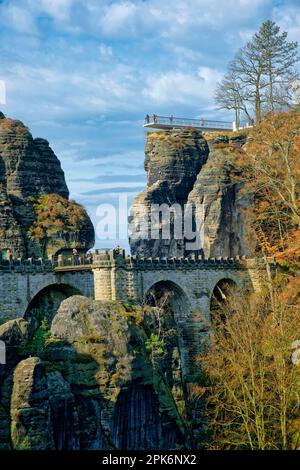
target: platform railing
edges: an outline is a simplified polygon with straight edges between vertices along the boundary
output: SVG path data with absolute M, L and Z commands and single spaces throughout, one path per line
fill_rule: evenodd
M 199 128 L 231 130 L 233 129 L 233 124 L 230 122 L 214 120 L 200 119 L 181 118 L 170 116 L 162 116 L 155 115 L 151 116 L 147 116 L 144 121 L 144 127 L 159 126 L 159 125 L 171 127 L 190 127 Z

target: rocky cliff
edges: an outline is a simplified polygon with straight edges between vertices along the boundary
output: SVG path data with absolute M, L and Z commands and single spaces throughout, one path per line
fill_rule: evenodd
M 92 247 L 94 242 L 94 231 L 90 220 L 85 211 L 75 204 L 68 201 L 69 192 L 66 184 L 64 175 L 59 161 L 46 140 L 38 138 L 34 139 L 29 131 L 22 122 L 6 118 L 1 112 L 0 119 L 0 249 L 10 249 L 15 256 L 25 257 L 50 255 L 65 248 L 75 247 L 86 250 Z M 71 239 L 66 230 L 61 230 L 52 226 L 47 227 L 44 223 L 39 223 L 37 209 L 42 204 L 48 207 L 48 214 L 58 206 L 64 204 L 68 206 L 70 210 L 80 212 L 80 217 L 73 219 L 73 224 L 69 224 L 68 232 L 72 233 L 76 232 L 76 238 Z
M 158 132 L 148 133 L 145 148 L 145 169 L 147 173 L 147 189 L 138 195 L 132 204 L 130 220 L 131 230 L 135 231 L 135 236 L 130 236 L 130 245 L 132 254 L 143 257 L 158 256 L 180 256 L 184 254 L 185 248 L 183 239 L 172 236 L 170 240 L 152 236 L 149 220 L 153 206 L 165 204 L 169 207 L 177 203 L 181 210 L 187 202 L 188 196 L 194 185 L 197 175 L 207 160 L 209 151 L 206 140 L 196 131 L 171 130 L 167 132 Z M 156 220 L 152 225 L 152 232 L 162 230 L 162 220 Z
M 157 351 L 152 335 L 151 308 L 144 312 L 140 307 L 114 302 L 93 301 L 81 296 L 74 296 L 62 302 L 50 329 L 30 332 L 30 325 L 22 319 L 12 321 L 0 326 L 0 338 L 6 342 L 8 353 L 6 366 L 1 366 L 0 385 L 0 414 L 1 418 L 0 449 L 28 449 L 35 450 L 58 449 L 174 449 L 189 446 L 189 433 L 185 421 L 186 413 L 184 403 L 185 398 L 176 343 L 162 351 Z
M 141 257 L 156 256 L 188 256 L 195 253 L 209 257 L 248 255 L 254 251 L 255 239 L 250 229 L 250 222 L 248 210 L 251 202 L 239 181 L 235 161 L 245 142 L 245 137 L 239 135 L 229 138 L 225 136 L 206 136 L 196 130 L 175 130 L 148 133 L 145 148 L 145 169 L 147 173 L 147 188 L 134 199 L 130 217 L 131 231 L 135 232 L 130 239 L 131 253 Z M 157 207 L 164 205 L 172 207 L 171 214 L 166 211 L 165 219 L 159 214 Z M 170 222 L 170 237 L 166 236 Z

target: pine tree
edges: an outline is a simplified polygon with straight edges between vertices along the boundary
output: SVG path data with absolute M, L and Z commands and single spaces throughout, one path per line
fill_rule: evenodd
M 297 78 L 297 74 L 294 68 L 295 64 L 299 60 L 297 50 L 299 45 L 295 42 L 287 42 L 287 32 L 280 33 L 280 27 L 272 21 L 268 20 L 261 25 L 259 32 L 255 34 L 252 43 L 255 49 L 260 53 L 261 57 L 264 75 L 267 77 L 268 85 L 268 97 L 267 95 L 268 111 L 274 112 L 276 105 L 282 106 L 286 104 L 290 98 L 289 92 L 292 88 L 292 84 Z
M 298 74 L 294 67 L 299 59 L 297 52 L 298 44 L 294 42 L 287 42 L 287 32 L 281 33 L 278 25 L 269 20 L 262 23 L 259 30 L 247 44 L 238 51 L 233 61 L 229 64 L 228 72 L 223 81 L 218 84 L 215 98 L 219 108 L 229 109 L 227 97 L 232 97 L 232 81 L 227 77 L 235 77 L 234 86 L 234 98 L 238 94 L 241 99 L 238 105 L 239 110 L 243 110 L 249 120 L 250 107 L 254 113 L 256 123 L 260 122 L 264 112 L 274 112 L 285 107 L 291 102 L 294 86 L 298 79 Z

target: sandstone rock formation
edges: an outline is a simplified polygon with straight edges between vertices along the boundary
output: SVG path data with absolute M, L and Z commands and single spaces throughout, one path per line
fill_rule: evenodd
M 194 253 L 207 257 L 229 257 L 248 255 L 254 252 L 255 238 L 250 229 L 249 209 L 251 202 L 238 181 L 235 162 L 236 152 L 240 151 L 246 139 L 241 134 L 234 137 L 221 136 L 207 139 L 200 132 L 193 130 L 174 130 L 148 133 L 145 149 L 145 169 L 147 173 L 147 189 L 136 197 L 132 205 L 130 220 L 131 228 L 136 234 L 130 238 L 131 253 L 139 257 L 174 256 L 189 256 Z M 170 216 L 164 220 L 156 218 L 153 223 L 151 208 L 155 211 L 158 206 L 164 204 L 170 206 L 178 204 L 180 208 L 185 207 L 186 221 L 182 212 L 182 231 L 177 238 L 176 223 Z M 168 228 L 169 220 L 171 229 L 169 239 L 162 237 L 164 227 Z M 159 229 L 161 233 L 153 239 L 150 230 L 150 219 L 152 229 Z
M 0 339 L 5 342 L 7 347 L 14 347 L 19 346 L 24 343 L 29 339 L 29 333 L 28 322 L 22 318 L 12 320 L 8 321 L 0 326 Z
M 69 193 L 61 166 L 59 161 L 46 140 L 38 138 L 34 140 L 28 129 L 19 121 L 8 119 L 2 115 L 0 122 L 0 249 L 11 249 L 14 255 L 24 257 L 50 255 L 59 250 L 75 246 L 80 249 L 86 250 L 92 247 L 94 242 L 94 233 L 92 225 L 86 214 L 86 218 L 77 230 L 78 234 L 76 242 L 63 236 L 56 236 L 60 241 L 47 247 L 51 239 L 51 233 L 47 240 L 47 244 L 31 236 L 29 230 L 36 220 L 34 205 L 43 195 L 56 195 L 64 200 L 68 200 Z M 69 202 L 69 206 L 73 208 L 73 203 Z
M 44 367 L 39 358 L 31 357 L 20 362 L 14 371 L 11 401 L 11 437 L 13 448 L 19 450 L 29 449 L 36 450 L 50 450 L 54 448 L 53 436 L 51 430 L 51 424 L 49 400 L 49 396 Z
M 146 317 L 140 307 L 127 305 L 122 303 L 93 301 L 81 296 L 73 296 L 62 302 L 52 324 L 51 336 L 46 339 L 41 355 L 22 359 L 13 368 L 4 366 L 7 371 L 5 379 L 0 377 L 0 415 L 3 425 L 0 434 L 0 448 L 27 449 L 35 450 L 40 449 L 87 449 L 169 449 L 182 448 L 187 445 L 189 437 L 184 420 L 184 388 L 178 370 L 178 358 L 172 363 L 163 361 L 163 368 L 151 359 L 151 354 L 146 346 L 150 336 L 151 322 L 147 318 L 152 313 L 149 309 Z M 34 346 L 34 337 L 27 339 L 27 352 Z M 14 331 L 18 325 L 7 325 L 3 331 Z M 21 341 L 16 332 L 7 336 L 16 338 L 16 345 Z
M 160 256 L 177 256 L 184 255 L 184 239 L 152 239 L 151 233 L 147 231 L 148 240 L 143 238 L 143 234 L 138 231 L 140 226 L 148 227 L 148 221 L 152 206 L 164 204 L 171 205 L 178 204 L 182 209 L 187 202 L 189 193 L 192 189 L 197 175 L 208 158 L 208 145 L 202 134 L 196 131 L 178 130 L 173 131 L 148 133 L 145 148 L 145 169 L 147 173 L 147 189 L 136 197 L 132 205 L 130 221 L 135 232 L 136 237 L 130 236 L 131 253 L 141 257 Z M 161 229 L 161 224 L 158 220 L 153 228 Z
M 21 317 L 17 319 L 8 321 L 1 325 L 0 326 L 0 340 L 4 342 L 6 351 L 6 367 L 0 367 L 0 381 L 4 380 L 19 361 L 20 357 L 18 353 L 18 349 L 27 343 L 30 337 L 30 332 L 29 323 Z
M 199 249 L 192 250 L 207 257 L 223 257 L 248 256 L 255 250 L 255 237 L 251 238 L 249 214 L 247 210 L 251 205 L 248 195 L 242 191 L 242 185 L 237 182 L 234 157 L 226 152 L 226 147 L 222 149 L 214 148 L 212 143 L 207 162 L 198 175 L 193 188 L 188 197 L 188 203 L 195 205 L 195 218 L 197 222 L 197 235 L 199 242 Z M 186 255 L 190 254 L 186 250 Z

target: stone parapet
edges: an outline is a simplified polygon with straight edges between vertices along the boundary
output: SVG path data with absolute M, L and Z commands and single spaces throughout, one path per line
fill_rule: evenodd
M 51 272 L 54 270 L 54 266 L 51 260 L 47 259 L 38 258 L 38 259 L 31 258 L 27 259 L 23 259 L 19 258 L 20 259 L 0 260 L 0 272 L 8 273 L 11 272 L 21 272 L 32 273 L 39 272 L 37 273 L 44 272 Z
M 39 258 L 0 260 L 0 271 L 9 272 L 11 271 L 16 272 L 37 272 L 58 270 L 61 268 L 67 269 L 68 267 L 79 270 L 84 267 L 85 269 L 106 268 L 120 267 L 125 269 L 148 270 L 152 270 L 211 269 L 252 269 L 261 265 L 262 261 L 257 259 L 247 259 L 246 257 L 224 258 L 206 258 L 196 255 L 192 255 L 189 257 L 153 257 L 143 258 L 129 255 L 125 256 L 125 249 L 118 252 L 114 250 L 97 251 L 88 255 L 79 256 L 76 262 L 72 256 L 64 255 L 60 255 L 47 259 Z

